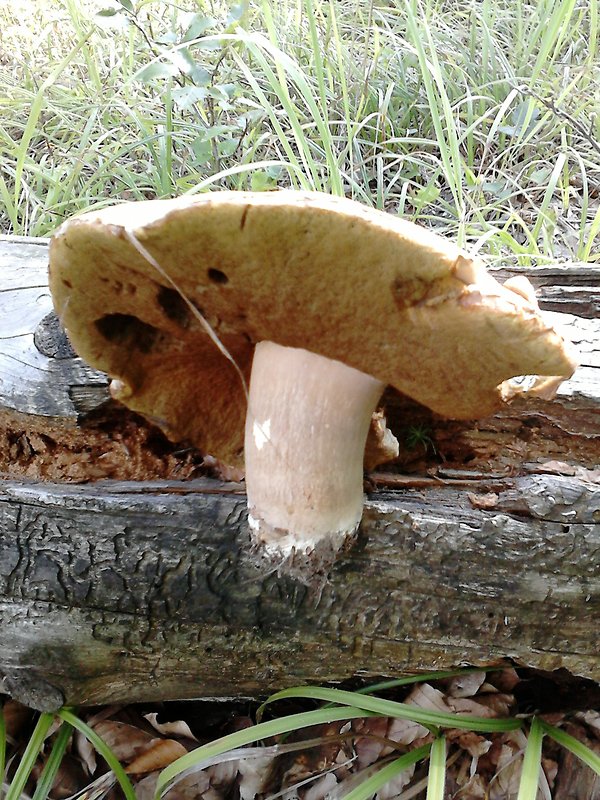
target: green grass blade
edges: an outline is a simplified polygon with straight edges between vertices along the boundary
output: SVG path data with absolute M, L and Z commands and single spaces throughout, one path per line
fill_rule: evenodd
M 576 0 L 563 0 L 563 2 L 552 2 L 552 12 L 549 18 L 545 15 L 545 8 L 540 8 L 540 18 L 538 31 L 542 34 L 535 63 L 532 70 L 530 79 L 532 84 L 537 80 L 541 72 L 546 69 L 556 58 L 562 43 L 569 29 L 570 21 L 576 5 Z
M 49 756 L 37 784 L 32 800 L 46 800 L 53 786 L 57 774 L 61 764 L 72 734 L 73 728 L 69 723 L 63 722 L 56 738 L 54 742 Z
M 299 713 L 259 724 L 225 736 L 200 747 L 178 759 L 162 771 L 158 779 L 155 796 L 158 800 L 167 790 L 180 773 L 197 766 L 205 760 L 226 752 L 232 749 L 246 745 L 256 741 L 314 725 L 349 719 L 359 718 L 373 715 L 361 709 L 349 707 L 345 707 Z
M 431 747 L 430 764 L 428 778 L 426 800 L 444 800 L 444 795 L 446 775 L 446 739 L 442 736 L 438 736 L 434 741 Z
M 544 222 L 548 220 L 547 213 L 551 202 L 557 187 L 558 182 L 567 157 L 566 153 L 560 152 L 558 156 L 552 172 L 548 180 L 548 184 L 545 190 L 542 202 L 537 213 L 537 219 L 531 233 L 532 237 L 537 240 L 540 234 Z
M 246 164 L 239 164 L 214 174 L 200 181 L 184 194 L 195 194 L 202 191 L 217 182 L 225 178 L 271 167 L 283 167 L 292 177 L 295 175 L 301 178 L 303 177 L 302 168 L 298 165 L 293 165 L 284 161 L 276 160 L 267 160 L 263 161 L 257 161 Z
M 26 124 L 16 154 L 16 160 L 14 194 L 14 206 L 18 206 L 21 189 L 21 180 L 24 168 L 24 164 L 30 143 L 36 131 L 41 113 L 46 99 L 46 92 L 72 60 L 74 55 L 80 50 L 88 37 L 84 37 L 76 44 L 51 72 L 41 85 L 32 103 Z
M 280 699 L 295 697 L 322 700 L 364 709 L 382 716 L 396 717 L 410 720 L 426 726 L 453 728 L 483 732 L 506 731 L 520 729 L 522 725 L 522 720 L 514 718 L 499 719 L 495 718 L 490 719 L 471 716 L 425 710 L 413 705 L 366 696 L 347 691 L 317 687 L 295 687 L 278 692 L 270 697 L 259 709 L 259 715 L 266 705 Z
M 414 764 L 426 758 L 429 754 L 431 749 L 431 745 L 424 745 L 396 759 L 365 780 L 357 787 L 342 797 L 341 800 L 368 800 L 376 795 L 379 790 L 387 783 L 403 771 L 407 769 Z
M 42 713 L 39 718 L 33 731 L 18 765 L 14 776 L 6 793 L 5 800 L 19 800 L 29 777 L 32 769 L 38 757 L 47 734 L 54 721 L 54 715 L 50 713 Z
M 417 55 L 428 102 L 431 119 L 435 133 L 446 180 L 452 193 L 458 217 L 463 214 L 463 201 L 461 159 L 453 113 L 446 89 L 446 83 L 429 26 L 426 19 L 417 10 L 418 0 L 405 0 L 406 22 L 413 46 Z
M 596 774 L 600 775 L 600 756 L 574 737 L 558 728 L 543 721 L 540 721 L 540 726 L 544 734 L 548 736 L 572 753 L 595 772 Z
M 498 671 L 502 668 L 490 669 L 483 669 L 480 667 L 470 667 L 468 668 L 460 668 L 453 670 L 442 671 L 412 675 L 380 682 L 356 690 L 356 694 L 370 694 L 377 691 L 381 691 L 393 688 L 431 681 L 432 680 L 440 680 L 457 677 L 483 671 L 487 673 Z
M 540 776 L 542 748 L 542 743 L 544 731 L 538 719 L 534 718 L 532 722 L 528 737 L 524 756 L 517 800 L 536 800 Z
M 80 719 L 70 709 L 62 709 L 57 713 L 60 718 L 82 733 L 94 748 L 104 759 L 114 774 L 121 787 L 125 796 L 126 800 L 136 800 L 136 795 L 130 780 L 124 769 L 110 748 L 98 734 L 93 729 Z
M 588 261 L 592 260 L 592 249 L 596 238 L 600 233 L 600 208 L 598 208 L 587 235 L 587 242 L 582 251 L 582 261 Z M 598 260 L 598 256 L 596 256 L 594 260 Z

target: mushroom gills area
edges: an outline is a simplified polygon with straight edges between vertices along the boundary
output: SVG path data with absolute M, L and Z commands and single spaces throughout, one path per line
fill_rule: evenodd
M 372 415 L 386 385 L 371 376 L 338 362 L 302 349 L 282 346 L 269 342 L 261 342 L 256 346 L 252 368 L 245 436 L 245 470 L 250 524 L 254 537 L 270 550 L 288 552 L 292 550 L 310 552 L 321 540 L 329 538 L 333 546 L 340 546 L 348 535 L 354 533 L 360 523 L 363 505 L 363 456 Z

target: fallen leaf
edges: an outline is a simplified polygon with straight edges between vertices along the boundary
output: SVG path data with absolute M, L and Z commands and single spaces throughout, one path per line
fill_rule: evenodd
M 126 772 L 133 774 L 147 773 L 162 769 L 189 751 L 180 743 L 173 739 L 156 739 L 128 765 Z
M 158 713 L 150 713 L 143 716 L 152 726 L 156 731 L 166 736 L 173 736 L 190 739 L 194 741 L 198 741 L 194 735 L 186 722 L 181 720 L 162 723 L 157 722 Z
M 416 685 L 405 701 L 406 704 L 417 706 L 426 710 L 438 711 L 446 713 L 450 710 L 444 699 L 444 694 L 427 683 L 422 683 Z
M 447 686 L 447 693 L 452 697 L 458 698 L 473 697 L 479 690 L 486 678 L 486 673 L 482 671 L 480 672 L 474 672 L 456 676 L 450 680 Z
M 111 720 L 103 720 L 93 727 L 95 731 L 111 749 L 120 762 L 128 764 L 148 748 L 150 744 L 155 738 L 151 734 L 131 725 Z
M 487 718 L 492 718 L 497 716 L 494 710 L 478 702 L 469 698 L 454 698 L 450 697 L 447 702 L 450 709 L 456 713 L 467 714 Z

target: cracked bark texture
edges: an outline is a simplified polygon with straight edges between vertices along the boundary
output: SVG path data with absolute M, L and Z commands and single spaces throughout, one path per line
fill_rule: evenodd
M 597 318 L 599 268 L 582 264 L 533 274 L 543 308 L 546 303 L 580 348 L 584 365 L 553 402 L 516 403 L 492 418 L 470 425 L 426 418 L 438 448 L 444 450 L 445 463 L 420 474 L 375 476 L 356 543 L 339 557 L 328 575 L 311 580 L 268 564 L 249 546 L 243 486 L 208 480 L 92 480 L 104 476 L 97 453 L 87 465 L 89 483 L 54 481 L 51 463 L 60 463 L 57 440 L 80 440 L 100 450 L 115 446 L 115 432 L 88 426 L 88 414 L 106 404 L 106 379 L 72 356 L 52 320 L 45 281 L 46 242 L 0 241 L 0 434 L 5 437 L 4 477 L 0 482 L 0 674 L 4 690 L 35 708 L 52 709 L 64 702 L 81 704 L 192 697 L 258 696 L 286 686 L 449 667 L 461 664 L 495 664 L 507 659 L 544 669 L 563 668 L 600 680 L 600 489 L 598 469 L 600 449 L 600 324 Z M 165 456 L 139 467 L 140 475 L 163 464 L 162 478 L 178 472 Z M 398 401 L 404 415 L 427 413 Z M 84 448 L 70 452 L 78 467 Z

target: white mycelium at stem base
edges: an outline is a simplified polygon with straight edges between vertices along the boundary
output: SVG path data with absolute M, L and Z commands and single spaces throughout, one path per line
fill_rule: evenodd
M 331 537 L 334 546 L 356 530 L 362 516 L 363 500 L 363 458 L 371 417 L 386 385 L 370 376 L 338 362 L 301 349 L 280 346 L 271 342 L 262 342 L 256 346 L 252 368 L 245 438 L 245 466 L 250 525 L 256 538 L 270 549 L 281 551 L 309 551 L 322 539 Z

